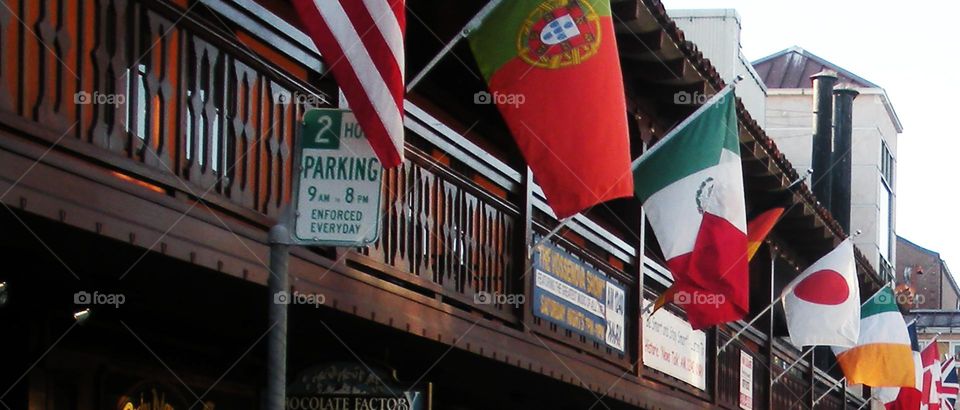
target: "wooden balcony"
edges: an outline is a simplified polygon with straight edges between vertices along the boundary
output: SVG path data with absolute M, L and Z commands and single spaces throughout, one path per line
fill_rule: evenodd
M 300 116 L 310 107 L 331 107 L 336 101 L 334 84 L 320 75 L 320 61 L 278 28 L 265 25 L 245 26 L 244 14 L 215 1 L 111 0 L 80 2 L 69 0 L 11 0 L 0 11 L 0 159 L 11 161 L 0 174 L 0 188 L 13 194 L 2 199 L 8 206 L 39 214 L 101 234 L 124 238 L 127 228 L 104 228 L 99 218 L 79 212 L 66 213 L 60 204 L 84 202 L 85 209 L 111 209 L 124 224 L 150 226 L 150 235 L 128 233 L 130 243 L 263 284 L 266 233 L 291 198 L 293 147 Z M 554 348 L 608 379 L 625 378 L 624 385 L 608 391 L 611 397 L 635 403 L 641 385 L 721 408 L 738 409 L 739 353 L 742 349 L 755 359 L 755 408 L 780 408 L 811 383 L 809 366 L 801 366 L 772 389 L 767 383 L 774 372 L 761 364 L 798 353 L 770 353 L 771 343 L 760 333 L 717 357 L 707 350 L 711 384 L 705 393 L 643 366 L 639 359 L 639 303 L 644 284 L 640 283 L 635 238 L 606 229 L 602 218 L 577 217 L 563 234 L 550 241 L 624 286 L 628 298 L 626 352 L 617 351 L 533 316 L 532 305 L 475 304 L 477 293 L 531 295 L 529 245 L 557 224 L 525 168 L 486 151 L 445 120 L 439 102 L 413 99 L 407 102 L 406 160 L 402 167 L 384 173 L 381 231 L 377 243 L 359 249 L 321 248 L 300 252 L 300 259 L 327 269 L 357 271 L 424 305 L 433 299 L 449 316 L 485 318 L 502 349 L 528 358 Z M 71 179 L 97 181 L 100 192 L 70 192 L 78 186 L 17 184 L 32 160 L 71 175 Z M 206 221 L 180 235 L 194 242 L 178 249 L 162 240 L 168 231 L 183 218 L 169 209 Z M 541 366 L 539 372 L 598 391 L 606 389 L 599 380 L 577 381 Z M 34 208 L 33 189 L 58 197 L 59 204 Z M 841 395 L 829 396 L 818 408 L 842 408 Z M 714 349 L 730 332 L 710 331 Z M 118 190 L 139 200 L 113 202 Z M 493 358 L 523 367 L 519 359 L 498 357 L 494 349 Z
M 291 198 L 293 144 L 300 116 L 311 107 L 331 107 L 330 89 L 330 81 L 312 81 L 316 73 L 202 4 L 159 1 L 106 0 L 98 2 L 50 1 L 12 3 L 0 12 L 0 33 L 4 46 L 0 57 L 0 119 L 8 130 L 0 142 L 7 150 L 22 151 L 23 144 L 37 142 L 83 166 L 76 174 L 107 175 L 126 188 L 148 192 L 148 200 L 208 210 L 216 220 L 238 221 L 254 236 L 262 237 Z M 493 294 L 525 294 L 524 259 L 534 229 L 524 224 L 533 209 L 546 210 L 545 203 L 526 182 L 526 174 L 490 156 L 458 135 L 420 108 L 411 102 L 405 164 L 384 174 L 381 233 L 376 243 L 360 249 L 317 249 L 320 254 L 334 258 L 344 256 L 350 266 L 384 277 L 463 309 L 482 312 L 518 330 L 524 329 L 522 305 L 475 304 L 477 292 Z M 573 254 L 618 277 L 632 287 L 635 275 L 608 263 L 611 254 L 625 258 L 624 241 L 611 236 L 598 245 L 609 252 L 591 253 L 564 239 L 557 239 Z M 633 356 L 615 352 L 573 334 L 531 319 L 528 324 L 547 335 L 631 368 Z M 601 228 L 577 223 L 570 230 L 581 235 L 608 236 Z M 239 276 L 262 279 L 261 267 L 247 266 Z M 533 226 L 542 233 L 557 222 L 546 216 Z M 161 234 L 156 241 L 140 244 L 152 250 L 165 252 Z M 135 222 L 153 218 L 134 209 L 127 218 Z M 236 245 L 214 241 L 206 246 L 232 248 Z M 11 13 L 25 17 L 21 26 Z M 218 261 L 217 270 L 231 264 Z

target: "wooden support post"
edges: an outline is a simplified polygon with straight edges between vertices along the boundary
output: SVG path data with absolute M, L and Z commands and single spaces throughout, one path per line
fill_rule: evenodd
M 711 368 L 710 374 L 712 377 L 710 384 L 712 387 L 711 398 L 714 405 L 719 405 L 719 396 L 718 392 L 719 388 L 720 355 L 721 351 L 719 348 L 720 344 L 720 325 L 712 327 L 709 331 L 713 334 L 709 339 L 712 343 L 708 351 L 714 352 L 714 354 L 707 358 L 711 362 L 707 365 Z
M 774 377 L 774 318 L 775 308 L 770 311 L 770 317 L 767 328 L 767 368 L 769 372 L 767 394 L 768 409 L 774 409 L 774 404 L 773 400 L 775 387 L 772 381 Z M 778 256 L 777 252 L 773 250 L 773 247 L 768 245 L 768 252 L 770 259 L 770 280 L 769 286 L 770 290 L 768 299 L 772 304 L 775 299 L 776 283 L 776 260 Z
M 636 369 L 636 375 L 642 378 L 644 364 L 642 359 L 643 355 L 643 336 L 644 318 L 642 312 L 643 308 L 645 291 L 644 278 L 645 280 L 644 267 L 644 263 L 645 259 L 644 254 L 646 236 L 645 227 L 645 212 L 641 206 L 639 222 L 639 233 L 636 246 L 635 269 L 637 274 L 636 295 L 632 302 L 635 308 L 639 319 L 637 322 L 635 357 Z
M 524 167 L 525 171 L 522 174 L 520 197 L 519 216 L 521 224 L 516 235 L 518 236 L 515 254 L 522 255 L 522 263 L 515 267 L 514 285 L 524 292 L 525 303 L 520 314 L 521 320 L 527 330 L 533 327 L 533 279 L 535 275 L 531 274 L 532 268 L 532 254 L 530 250 L 533 243 L 533 192 L 532 183 L 533 179 L 532 172 L 529 167 Z

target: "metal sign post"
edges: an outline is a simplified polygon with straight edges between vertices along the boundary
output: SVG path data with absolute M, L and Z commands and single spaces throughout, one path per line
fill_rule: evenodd
M 290 234 L 285 224 L 281 222 L 271 228 L 269 235 L 270 249 L 269 262 L 270 273 L 268 277 L 268 284 L 270 301 L 268 312 L 268 320 L 271 326 L 268 338 L 267 355 L 267 384 L 265 409 L 270 410 L 285 410 L 287 326 L 288 305 L 276 297 L 289 289 L 288 268 Z
M 264 407 L 268 410 L 283 410 L 286 406 L 286 363 L 288 306 L 290 299 L 286 294 L 289 289 L 288 263 L 291 245 L 363 246 L 375 241 L 379 236 L 381 184 L 383 169 L 351 111 L 339 109 L 312 109 L 305 112 L 295 140 L 294 154 L 293 209 L 286 209 L 269 233 L 270 255 L 268 285 L 270 296 L 268 315 L 271 326 L 267 343 L 267 382 Z

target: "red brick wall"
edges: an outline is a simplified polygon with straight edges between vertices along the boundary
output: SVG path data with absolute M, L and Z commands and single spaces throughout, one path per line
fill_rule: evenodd
M 939 253 L 928 250 L 898 237 L 897 246 L 897 255 L 896 278 L 898 285 L 904 283 L 904 269 L 909 266 L 913 272 L 910 284 L 915 289 L 917 296 L 915 301 L 921 303 L 917 303 L 911 308 L 930 309 L 956 309 L 959 296 L 952 286 L 943 269 L 943 264 Z M 923 274 L 917 274 L 918 267 L 923 270 Z

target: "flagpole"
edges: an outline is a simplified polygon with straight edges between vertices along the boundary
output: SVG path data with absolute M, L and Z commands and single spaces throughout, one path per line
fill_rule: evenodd
M 755 316 L 751 321 L 747 323 L 737 332 L 723 345 L 718 349 L 717 356 L 718 356 L 732 343 L 750 327 L 761 317 L 769 311 L 778 303 L 785 297 L 785 292 L 775 301 L 769 305 L 762 311 Z
M 446 55 L 450 53 L 457 44 L 480 26 L 483 21 L 503 0 L 490 0 L 463 28 L 459 33 L 442 48 L 424 68 L 420 70 L 416 76 L 406 85 L 406 92 L 410 92 Z
M 635 251 L 636 255 L 636 263 L 638 268 L 639 296 L 640 305 L 642 306 L 645 299 L 645 260 L 646 238 L 646 215 L 645 208 L 641 205 L 640 209 L 638 247 Z M 647 141 L 642 140 L 641 145 L 641 154 L 649 148 Z M 643 312 L 640 313 L 641 326 L 642 328 L 642 320 Z M 636 115 L 634 119 L 640 119 Z

